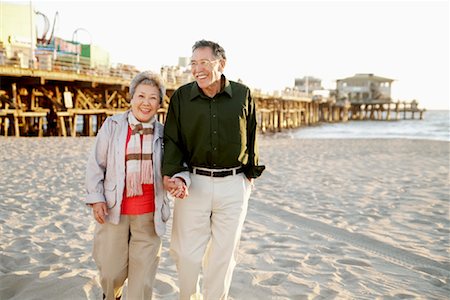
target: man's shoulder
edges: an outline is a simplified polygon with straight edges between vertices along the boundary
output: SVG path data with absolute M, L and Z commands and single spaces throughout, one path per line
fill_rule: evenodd
M 235 81 L 231 80 L 227 80 L 231 83 L 230 84 L 244 88 L 248 88 L 248 86 L 240 82 Z
M 177 88 L 175 92 L 182 93 L 190 92 L 192 88 L 195 83 L 195 81 L 193 81 L 188 83 L 187 83 Z
M 228 80 L 232 88 L 232 89 L 245 90 L 249 90 L 249 87 L 246 85 L 242 83 L 230 80 Z
M 195 81 L 185 84 L 180 86 L 176 89 L 171 97 L 171 102 L 174 101 L 183 101 L 191 97 L 192 90 L 195 83 Z

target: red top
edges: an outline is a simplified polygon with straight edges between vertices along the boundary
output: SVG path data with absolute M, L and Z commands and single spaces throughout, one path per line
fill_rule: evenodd
M 155 211 L 155 207 L 154 184 L 142 184 L 143 195 L 128 197 L 126 195 L 126 186 L 124 192 L 123 199 L 121 207 L 121 214 L 130 215 L 136 215 L 143 214 Z M 125 148 L 128 144 L 131 136 L 132 131 L 129 125 L 126 142 Z M 141 146 L 142 144 L 142 140 L 143 136 L 141 134 Z

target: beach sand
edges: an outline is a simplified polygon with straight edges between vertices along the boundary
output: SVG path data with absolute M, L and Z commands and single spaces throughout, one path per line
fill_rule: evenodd
M 449 142 L 415 140 L 315 139 L 290 139 L 284 136 L 271 135 L 260 138 L 261 163 L 267 166 L 265 173 L 258 179 L 250 200 L 248 213 L 241 240 L 237 266 L 234 273 L 230 294 L 230 299 L 448 299 L 450 292 Z M 94 222 L 89 208 L 83 204 L 85 163 L 94 138 L 0 138 L 0 299 L 102 299 L 96 268 L 91 256 Z M 168 252 L 171 224 L 169 220 L 168 232 L 163 240 L 163 250 L 154 292 L 154 299 L 177 299 L 177 283 L 176 270 Z

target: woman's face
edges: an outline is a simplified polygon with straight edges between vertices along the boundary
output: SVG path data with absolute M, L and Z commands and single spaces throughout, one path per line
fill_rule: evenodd
M 157 112 L 160 107 L 160 92 L 157 87 L 145 84 L 139 84 L 136 88 L 133 97 L 130 102 L 131 104 L 131 111 L 138 121 L 142 122 L 146 122 L 150 120 Z

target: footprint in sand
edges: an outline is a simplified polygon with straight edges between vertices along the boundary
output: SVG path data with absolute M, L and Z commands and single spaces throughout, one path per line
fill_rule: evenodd
M 319 256 L 310 256 L 305 262 L 306 264 L 311 265 L 316 265 L 322 261 L 322 258 Z
M 390 262 L 416 271 L 424 272 L 431 275 L 446 279 L 450 278 L 450 265 L 436 261 L 431 259 L 388 244 L 369 237 L 363 234 L 352 232 L 315 220 L 310 219 L 299 215 L 295 215 L 298 226 L 304 229 L 323 234 L 333 239 L 370 252 L 381 257 Z M 312 264 L 318 263 L 312 257 L 305 263 Z M 343 260 L 347 263 L 357 263 L 357 261 L 349 260 Z M 286 214 L 290 214 L 290 212 L 285 211 Z
M 290 259 L 275 259 L 275 260 L 280 267 L 284 269 L 297 269 L 300 264 L 299 261 Z
M 369 267 L 372 265 L 370 264 L 360 260 L 352 259 L 340 259 L 336 261 L 342 264 L 349 265 L 365 267 Z
M 285 273 L 267 273 L 261 276 L 257 276 L 254 280 L 253 284 L 257 284 L 263 286 L 275 286 L 279 285 L 284 282 L 287 278 L 287 274 Z

